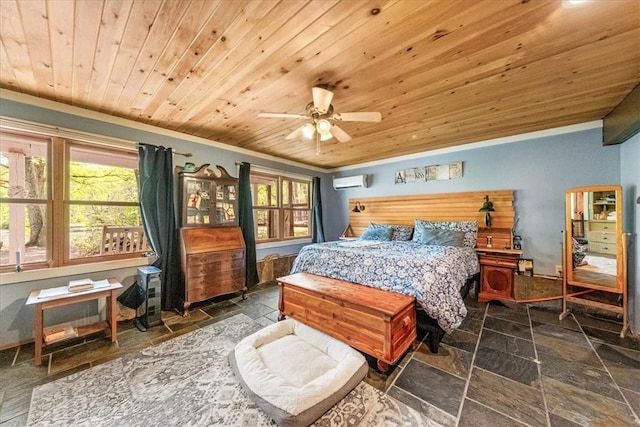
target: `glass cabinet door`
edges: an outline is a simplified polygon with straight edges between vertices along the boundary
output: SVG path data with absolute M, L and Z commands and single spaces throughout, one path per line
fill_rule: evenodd
M 238 180 L 229 175 L 220 165 L 210 169 L 208 163 L 199 167 L 193 172 L 180 171 L 179 176 L 182 195 L 182 227 L 203 227 L 238 226 L 238 206 L 237 196 Z
M 189 179 L 185 179 L 184 222 L 185 225 L 211 225 L 211 190 L 213 186 L 213 181 L 187 178 Z
M 216 222 L 221 225 L 235 225 L 237 222 L 237 205 L 236 184 L 216 184 Z

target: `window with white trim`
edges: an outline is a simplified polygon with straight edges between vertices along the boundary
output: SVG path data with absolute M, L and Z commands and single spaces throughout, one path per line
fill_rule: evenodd
M 138 194 L 138 156 L 135 149 L 118 149 L 62 138 L 0 129 L 0 272 L 15 271 L 18 265 L 23 269 L 45 268 L 125 258 L 138 257 L 149 249 L 142 227 Z
M 251 185 L 256 243 L 276 242 L 311 238 L 312 232 L 312 206 L 311 197 L 312 183 L 311 178 L 307 178 L 282 174 L 258 171 L 251 172 Z

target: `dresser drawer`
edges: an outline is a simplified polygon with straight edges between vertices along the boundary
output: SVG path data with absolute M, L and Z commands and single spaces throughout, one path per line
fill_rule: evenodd
M 604 243 L 596 242 L 589 241 L 589 250 L 590 252 L 594 252 L 610 254 L 616 254 L 616 246 L 615 242 L 608 243 Z
M 616 237 L 615 233 L 611 232 L 595 231 L 589 232 L 589 243 L 596 242 L 608 244 L 615 245 L 616 241 Z
M 190 280 L 187 286 L 187 301 L 192 302 L 205 300 L 216 296 L 240 291 L 245 288 L 244 271 L 242 273 L 238 272 L 232 275 L 227 275 L 223 278 L 215 279 L 210 277 L 208 278 L 201 278 L 194 280 Z
M 479 258 L 480 264 L 485 265 L 489 265 L 499 267 L 516 268 L 518 263 L 517 258 L 501 256 L 497 256 L 482 254 Z
M 244 258 L 240 259 L 225 259 L 205 264 L 193 263 L 189 263 L 187 268 L 186 275 L 190 278 L 195 277 L 217 275 L 223 275 L 233 270 L 237 270 L 244 269 Z
M 611 232 L 615 233 L 616 229 L 616 225 L 615 221 L 589 221 L 589 230 L 592 231 L 598 231 Z
M 245 272 L 244 267 L 242 268 L 233 270 L 220 274 L 211 274 L 206 276 L 190 277 L 187 280 L 187 287 L 188 291 L 209 287 L 219 283 L 229 283 L 239 281 L 244 282 Z
M 241 250 L 219 251 L 197 254 L 192 254 L 188 255 L 188 263 L 190 267 L 196 264 L 208 264 L 228 260 L 244 260 L 245 252 L 242 248 Z

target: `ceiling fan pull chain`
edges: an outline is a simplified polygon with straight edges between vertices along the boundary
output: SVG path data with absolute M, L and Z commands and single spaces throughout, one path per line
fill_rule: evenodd
M 319 155 L 320 155 L 320 136 L 318 132 L 316 132 L 316 140 L 317 150 L 316 154 Z

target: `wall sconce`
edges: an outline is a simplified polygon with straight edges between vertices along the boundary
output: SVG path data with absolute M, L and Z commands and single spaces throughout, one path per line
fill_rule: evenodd
M 360 204 L 360 203 L 358 200 L 355 204 L 355 206 L 352 211 L 353 212 L 357 213 L 361 212 L 365 210 L 365 206 Z
M 484 198 L 484 202 L 482 206 L 479 210 L 479 212 L 485 212 L 485 226 L 488 228 L 492 227 L 491 226 L 491 219 L 490 212 L 494 212 L 495 210 L 493 206 L 493 203 L 489 200 L 489 196 L 487 194 Z

